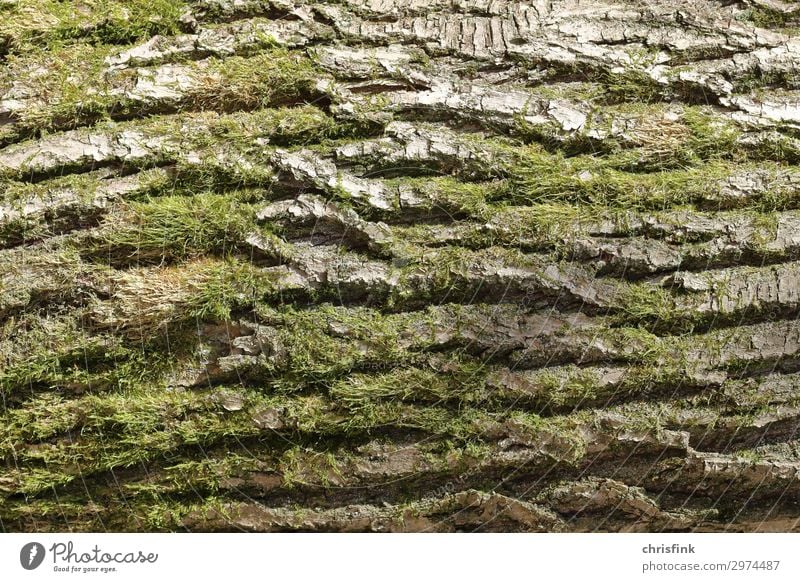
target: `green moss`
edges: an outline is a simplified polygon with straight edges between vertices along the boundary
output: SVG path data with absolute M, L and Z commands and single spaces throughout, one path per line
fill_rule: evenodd
M 67 530 L 74 531 L 98 531 L 110 525 L 99 517 L 102 512 L 97 504 L 77 495 L 61 495 L 56 498 L 35 499 L 23 497 L 19 500 L 0 500 L 0 518 L 3 522 L 4 530 L 8 532 L 15 531 L 24 531 L 55 532 Z M 120 526 L 130 528 L 130 524 Z
M 606 168 L 640 172 L 697 166 L 705 162 L 718 159 L 743 158 L 746 152 L 751 152 L 752 147 L 743 148 L 739 140 L 743 133 L 738 124 L 707 106 L 684 106 L 677 110 L 673 104 L 651 104 L 636 100 L 629 103 L 623 103 L 590 110 L 580 131 L 565 132 L 552 124 L 530 125 L 524 121 L 524 114 L 519 117 L 517 130 L 524 140 L 540 142 L 539 152 L 535 146 L 522 151 L 519 157 L 515 151 L 510 159 L 524 162 L 527 154 L 541 154 L 541 148 L 569 156 L 593 155 L 601 156 Z
M 25 423 L 27 416 L 13 412 L 6 417 L 0 441 L 7 451 L 10 446 L 21 465 L 14 473 L 20 491 L 33 495 L 52 487 L 63 486 L 78 476 L 76 468 L 86 477 L 99 471 L 131 466 L 156 459 L 179 447 L 208 446 L 224 439 L 256 436 L 260 430 L 247 413 L 226 413 L 210 393 L 177 393 L 145 387 L 110 394 L 86 396 L 76 401 L 48 402 L 55 413 L 62 409 L 66 420 L 59 425 L 51 422 L 36 434 L 43 436 L 68 428 L 77 431 L 71 439 L 59 439 L 49 446 L 29 447 L 23 445 L 31 430 Z M 247 403 L 250 410 L 260 402 L 254 395 Z
M 0 392 L 12 402 L 46 389 L 64 394 L 105 391 L 126 389 L 157 381 L 172 367 L 174 358 L 179 357 L 185 348 L 179 341 L 179 336 L 174 337 L 168 349 L 156 338 L 149 344 L 129 345 L 121 338 L 112 335 L 98 334 L 89 335 L 78 317 L 44 317 L 34 312 L 16 320 L 12 318 L 3 325 L 3 333 L 13 337 L 13 341 L 3 338 L 0 342 L 0 360 L 4 364 L 0 369 Z M 41 415 L 43 423 L 48 413 L 52 413 L 54 409 L 48 408 L 46 391 L 40 394 L 45 407 L 19 409 L 19 413 Z M 33 426 L 40 422 L 31 417 L 22 422 Z
M 8 57 L 8 65 L 2 74 L 7 83 L 15 83 L 28 87 L 32 97 L 14 116 L 14 123 L 5 126 L 0 138 L 11 140 L 57 129 L 69 129 L 95 122 L 109 116 L 110 111 L 116 107 L 115 114 L 121 116 L 130 112 L 129 104 L 119 97 L 110 93 L 109 78 L 104 75 L 105 69 L 104 59 L 112 52 L 110 47 L 96 47 L 85 44 L 78 44 L 55 51 L 31 51 Z M 132 82 L 135 70 L 116 74 L 115 81 L 120 84 Z
M 711 110 L 706 110 L 702 108 L 685 108 L 682 115 L 682 120 L 691 131 L 686 145 L 690 158 L 696 160 L 712 160 L 722 158 L 728 158 L 734 156 L 739 148 L 739 139 L 742 134 L 741 129 L 731 120 L 713 114 Z
M 9 67 L 4 76 L 7 83 L 16 83 L 26 87 L 32 98 L 14 115 L 14 123 L 4 126 L 0 139 L 13 140 L 54 130 L 65 130 L 109 119 L 124 119 L 136 114 L 177 110 L 214 110 L 221 111 L 250 110 L 312 101 L 321 95 L 316 92 L 315 84 L 320 75 L 309 59 L 297 53 L 276 49 L 251 56 L 184 63 L 185 74 L 190 80 L 189 86 L 179 99 L 153 103 L 127 93 L 144 71 L 133 68 L 108 73 L 104 60 L 113 53 L 112 47 L 94 47 L 83 43 L 53 51 L 37 51 L 10 57 Z M 276 136 L 300 133 L 299 124 L 306 123 L 301 131 L 336 134 L 337 127 L 324 123 L 325 116 L 314 116 L 310 107 L 282 120 L 277 120 L 271 133 Z M 299 113 L 306 113 L 306 119 L 300 119 Z
M 541 391 L 538 400 L 550 409 L 558 409 L 566 407 L 587 407 L 612 398 L 618 398 L 624 396 L 631 388 L 623 386 L 621 382 L 605 385 L 601 378 L 603 371 L 590 368 L 583 368 L 572 365 L 555 370 L 547 369 L 535 374 L 535 378 L 530 378 L 529 381 L 533 381 Z
M 477 183 L 461 181 L 455 178 L 447 176 L 436 177 L 387 179 L 384 183 L 389 191 L 408 192 L 412 194 L 421 201 L 418 212 L 435 214 L 447 214 L 457 218 L 463 216 L 478 218 L 484 217 L 486 212 L 491 210 L 488 202 L 492 199 L 502 199 L 509 186 L 508 182 L 504 180 Z
M 753 159 L 760 160 L 769 160 L 784 161 L 794 165 L 800 162 L 800 140 L 794 136 L 785 134 L 778 131 L 772 131 L 770 132 L 764 132 L 757 136 L 749 145 L 747 154 Z
M 603 83 L 607 98 L 612 102 L 620 102 L 647 103 L 660 101 L 664 99 L 665 89 L 643 70 L 635 67 L 630 67 L 620 72 L 608 72 L 604 74 Z
M 628 210 L 651 210 L 702 202 L 718 193 L 720 180 L 728 176 L 732 169 L 730 165 L 719 162 L 711 162 L 697 168 L 646 173 L 627 172 L 614 168 L 617 160 L 591 156 L 565 157 L 561 155 L 530 151 L 514 169 L 514 187 L 510 197 L 512 201 L 520 203 L 545 204 L 568 203 L 598 207 L 616 207 Z
M 774 9 L 768 5 L 760 4 L 749 8 L 736 16 L 738 20 L 752 22 L 755 26 L 770 29 L 776 29 L 783 32 L 789 24 L 796 23 L 798 18 L 797 12 L 784 12 L 778 9 Z
M 125 169 L 151 169 L 155 166 L 173 166 L 150 174 L 156 180 L 149 186 L 180 194 L 221 187 L 272 186 L 274 175 L 271 165 L 264 161 L 272 146 L 305 145 L 352 133 L 356 127 L 346 123 L 337 124 L 332 118 L 314 106 L 308 106 L 260 110 L 256 112 L 225 115 L 209 112 L 152 117 L 135 121 L 102 123 L 90 129 L 77 130 L 83 139 L 90 140 L 97 134 L 112 140 L 137 138 L 141 134 L 143 150 L 140 155 L 124 160 Z M 30 165 L 23 164 L 18 170 L 4 172 L 0 179 L 5 183 L 51 172 L 52 168 L 38 166 L 39 158 L 34 157 Z M 89 169 L 82 161 L 60 167 L 60 171 L 82 172 Z M 100 161 L 99 165 L 123 165 L 123 160 L 111 158 Z M 26 142 L 12 147 L 24 147 L 34 142 Z
M 224 59 L 211 59 L 208 65 L 198 69 L 194 74 L 196 86 L 187 100 L 193 107 L 220 110 L 228 110 L 233 107 L 251 109 L 269 106 L 290 104 L 307 99 L 312 99 L 315 95 L 315 85 L 320 76 L 312 61 L 304 56 L 281 49 L 277 49 L 250 57 L 231 57 Z
M 276 288 L 274 275 L 264 271 L 248 262 L 229 260 L 218 264 L 206 272 L 207 277 L 188 303 L 184 318 L 190 320 L 229 320 L 233 310 L 252 307 L 262 297 L 275 297 L 275 293 L 280 291 Z
M 589 133 L 594 113 L 590 112 L 582 128 L 576 131 L 565 131 L 553 124 L 530 123 L 527 119 L 528 111 L 527 106 L 515 116 L 512 134 L 525 143 L 536 142 L 549 151 L 559 151 L 567 155 L 578 155 L 589 151 L 605 152 L 613 145 L 593 138 Z
M 0 36 L 5 37 L 8 49 L 21 54 L 37 45 L 57 45 L 64 42 L 83 39 L 93 43 L 126 44 L 158 34 L 169 35 L 177 34 L 180 30 L 180 18 L 187 8 L 186 2 L 174 0 L 81 0 L 77 2 L 63 2 L 59 0 L 28 0 L 3 5 Z
M 242 245 L 247 235 L 257 230 L 255 223 L 255 210 L 250 206 L 239 203 L 231 196 L 207 194 L 188 197 L 166 196 L 129 204 L 114 215 L 101 227 L 102 235 L 91 249 L 82 244 L 83 251 L 109 261 L 113 264 L 145 264 L 197 257 L 206 254 L 227 255 Z
M 777 239 L 780 218 L 780 214 L 774 211 L 770 212 L 765 209 L 765 212 L 756 212 L 752 213 L 752 220 L 751 224 L 754 229 L 754 232 L 751 238 L 751 248 L 764 253 L 769 253 L 768 245 Z M 772 204 L 764 204 L 768 209 Z
M 376 375 L 366 374 L 350 374 L 347 378 L 334 383 L 330 388 L 330 395 L 335 401 L 343 403 L 350 407 L 359 408 L 375 401 L 386 400 L 446 402 L 454 401 L 466 404 L 485 401 L 488 395 L 485 386 L 486 368 L 481 364 L 455 358 L 443 365 L 444 370 L 438 370 L 419 368 L 399 368 L 390 372 Z
M 224 456 L 216 456 L 204 458 L 197 460 L 186 460 L 176 464 L 165 467 L 162 478 L 157 480 L 155 491 L 172 494 L 181 493 L 193 493 L 214 494 L 226 487 L 227 483 L 239 477 L 245 477 L 252 472 L 265 471 L 266 461 L 233 452 L 229 452 Z M 133 493 L 144 491 L 151 483 L 129 484 L 125 489 Z
M 256 307 L 256 312 L 265 323 L 279 326 L 279 337 L 287 352 L 288 361 L 284 364 L 288 373 L 277 379 L 278 385 L 292 391 L 298 383 L 320 381 L 355 370 L 376 367 L 389 367 L 399 362 L 412 363 L 415 356 L 397 344 L 397 339 L 404 329 L 419 323 L 425 324 L 427 317 L 424 312 L 405 316 L 386 316 L 376 310 L 356 307 L 348 309 L 323 305 L 312 310 L 299 310 L 289 307 L 278 310 L 259 303 Z
M 656 322 L 662 325 L 668 325 L 678 317 L 685 316 L 685 313 L 675 313 L 679 310 L 674 297 L 667 289 L 647 283 L 621 284 L 619 294 L 615 299 L 615 303 L 620 306 L 626 323 Z
M 114 330 L 120 333 L 127 341 L 163 337 L 165 332 L 177 331 L 187 324 L 199 321 L 229 320 L 232 310 L 251 308 L 256 301 L 269 297 L 273 298 L 276 291 L 276 275 L 246 262 L 230 258 L 223 260 L 195 260 L 176 266 L 157 268 L 138 268 L 112 274 L 113 295 L 109 300 L 93 302 L 88 313 L 96 328 Z
M 580 462 L 585 456 L 588 443 L 586 434 L 581 428 L 591 418 L 590 414 L 581 412 L 568 416 L 557 416 L 544 418 L 532 413 L 520 411 L 515 411 L 510 414 L 510 423 L 521 432 L 525 441 L 549 444 L 543 448 L 543 452 L 557 461 L 573 464 Z
M 0 202 L 5 205 L 14 206 L 21 206 L 32 199 L 44 200 L 55 194 L 65 191 L 79 195 L 84 201 L 90 201 L 98 190 L 106 181 L 106 175 L 102 172 L 89 172 L 84 174 L 74 174 L 57 177 L 47 181 L 34 183 L 19 181 L 7 180 L 0 183 Z
M 21 216 L 6 220 L 0 222 L 0 248 L 22 244 L 26 242 L 40 240 L 44 238 L 50 234 L 50 229 L 37 218 L 25 216 Z
M 494 415 L 468 408 L 457 411 L 431 406 L 421 407 L 392 402 L 374 402 L 346 412 L 328 399 L 318 396 L 295 397 L 269 396 L 247 393 L 242 411 L 226 412 L 210 391 L 179 393 L 144 387 L 112 394 L 86 396 L 74 401 L 37 401 L 32 409 L 52 408 L 53 420 L 43 425 L 38 421 L 33 429 L 27 423 L 34 413 L 6 413 L 0 439 L 6 453 L 12 451 L 20 467 L 9 475 L 16 483 L 15 490 L 34 495 L 55 487 L 62 487 L 81 475 L 86 478 L 98 472 L 150 462 L 168 453 L 197 446 L 205 448 L 233 440 L 259 436 L 264 431 L 254 419 L 265 412 L 281 419 L 274 429 L 286 434 L 336 437 L 369 433 L 388 427 L 422 431 L 463 441 L 480 437 L 485 427 L 493 422 Z M 48 438 L 67 430 L 73 431 L 73 438 L 54 440 L 49 446 L 25 446 L 31 437 Z M 210 474 L 209 486 L 216 477 Z
M 627 62 L 625 66 L 602 72 L 602 84 L 606 93 L 612 100 L 637 103 L 648 102 L 659 100 L 663 94 L 663 88 L 645 71 L 656 63 L 658 56 L 658 49 L 641 49 L 639 50 L 627 51 Z

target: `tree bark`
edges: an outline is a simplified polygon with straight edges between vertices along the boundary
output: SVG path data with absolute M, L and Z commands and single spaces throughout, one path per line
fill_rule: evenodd
M 800 531 L 800 270 L 800 44 L 799 5 L 783 1 L 505 0 L 193 0 L 160 7 L 112 1 L 67 15 L 46 2 L 5 3 L 0 87 L 0 530 L 12 531 Z

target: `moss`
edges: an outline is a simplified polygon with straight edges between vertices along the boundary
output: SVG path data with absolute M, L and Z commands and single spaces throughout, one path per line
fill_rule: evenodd
M 77 322 L 69 318 L 40 318 L 23 315 L 6 319 L 0 328 L 0 356 L 3 364 L 0 368 L 0 387 L 6 395 L 14 388 L 29 387 L 37 383 L 39 379 L 58 372 L 60 355 L 71 352 L 74 346 L 79 346 L 80 336 Z M 11 338 L 17 340 L 13 344 Z
M 710 428 L 713 448 L 735 434 L 734 448 L 772 425 L 775 406 L 796 405 L 791 386 L 740 386 L 720 379 L 726 372 L 769 376 L 776 370 L 795 372 L 793 360 L 747 346 L 774 327 L 742 332 L 740 320 L 773 317 L 711 276 L 707 292 L 672 289 L 661 274 L 638 284 L 616 279 L 617 271 L 591 282 L 592 260 L 571 250 L 625 240 L 644 249 L 655 239 L 674 246 L 697 271 L 727 264 L 740 249 L 744 263 L 793 260 L 793 249 L 770 254 L 782 209 L 797 207 L 798 132 L 786 126 L 762 132 L 732 123 L 728 112 L 700 105 L 677 78 L 662 86 L 647 75 L 656 58 L 651 51 L 631 55 L 631 66 L 609 72 L 558 66 L 532 73 L 528 81 L 589 77 L 586 83 L 548 83 L 531 89 L 537 98 L 576 101 L 590 114 L 582 131 L 519 123 L 518 139 L 466 132 L 457 155 L 431 161 L 417 176 L 378 148 L 361 156 L 337 155 L 336 146 L 383 135 L 391 115 L 386 93 L 344 102 L 336 92 L 316 88 L 327 78 L 306 52 L 281 50 L 269 35 L 241 38 L 246 56 L 194 60 L 200 53 L 165 57 L 188 73 L 190 89 L 176 100 L 135 99 L 125 92 L 153 67 L 106 70 L 103 59 L 155 33 L 176 34 L 182 26 L 171 10 L 190 8 L 206 28 L 210 19 L 284 15 L 276 3 L 144 2 L 35 0 L 2 7 L 8 66 L 1 84 L 31 97 L 0 131 L 2 144 L 71 128 L 84 140 L 144 136 L 128 161 L 100 143 L 101 161 L 61 166 L 34 142 L 8 147 L 9 156 L 41 150 L 38 160 L 0 181 L 2 211 L 28 210 L 31 216 L 0 221 L 0 245 L 24 247 L 0 252 L 0 454 L 7 463 L 0 481 L 0 519 L 7 530 L 227 528 L 231 517 L 247 519 L 241 496 L 254 495 L 303 528 L 303 506 L 319 502 L 331 508 L 380 498 L 413 500 L 395 508 L 398 516 L 430 515 L 416 493 L 492 488 L 507 470 L 523 468 L 523 481 L 557 472 L 573 476 L 596 464 L 681 448 L 653 439 L 666 429 L 688 430 L 694 446 Z M 302 272 L 309 232 L 286 219 L 263 226 L 254 213 L 265 200 L 287 201 L 303 189 L 270 161 L 275 148 L 305 148 L 385 187 L 392 208 L 379 211 L 333 184 L 327 194 L 389 234 L 365 246 L 350 236 L 332 264 L 319 266 L 322 280 L 306 284 Z M 732 82 L 738 87 L 797 84 L 797 78 L 756 70 Z M 574 259 L 588 276 L 552 282 L 544 272 Z M 726 56 L 720 48 L 680 51 L 671 62 Z M 248 236 L 258 233 L 271 245 L 252 260 Z M 593 300 L 588 315 L 571 313 L 581 295 Z M 212 386 L 181 386 L 207 369 Z M 550 319 L 540 308 L 553 303 L 569 312 Z M 731 326 L 723 333 L 695 334 L 718 324 Z M 743 175 L 755 181 L 756 188 L 736 188 Z M 508 373 L 516 362 L 535 369 Z M 565 285 L 581 287 L 558 298 Z
M 161 472 L 144 482 L 127 484 L 125 491 L 135 495 L 152 491 L 164 494 L 198 494 L 202 493 L 204 497 L 215 494 L 226 488 L 238 478 L 247 476 L 252 472 L 265 472 L 271 459 L 256 458 L 233 452 L 228 452 L 223 455 L 208 452 L 199 459 L 184 458 L 181 462 L 167 465 Z
M 607 209 L 587 207 L 578 204 L 552 203 L 541 203 L 528 206 L 501 206 L 495 210 L 488 222 L 490 226 L 489 239 L 497 244 L 523 244 L 523 241 L 532 241 L 544 245 L 558 245 L 565 239 L 580 235 L 583 225 L 602 219 L 604 213 L 608 213 Z
M 537 272 L 542 272 L 545 267 L 540 257 L 524 253 L 516 249 L 497 246 L 473 250 L 459 246 L 423 247 L 407 243 L 402 247 L 403 255 L 395 257 L 404 265 L 396 271 L 396 283 L 390 289 L 385 300 L 386 308 L 395 311 L 445 301 L 456 303 L 475 302 L 493 294 L 500 286 L 505 296 L 510 297 L 525 293 L 527 288 L 536 286 Z M 526 270 L 529 276 L 520 281 L 506 281 L 501 273 L 504 268 Z
M 9 219 L 0 222 L 0 248 L 13 246 L 43 239 L 51 233 L 48 227 L 35 217 L 31 217 L 23 215 Z
M 601 140 L 596 139 L 590 135 L 589 130 L 592 124 L 593 112 L 588 115 L 586 121 L 579 130 L 565 131 L 553 124 L 531 123 L 526 119 L 528 112 L 527 107 L 516 115 L 511 134 L 525 143 L 537 143 L 549 151 L 557 151 L 562 152 L 566 155 L 577 155 L 587 152 L 606 152 L 613 146 Z
M 762 307 L 743 304 L 736 302 L 731 304 L 726 281 L 708 274 L 708 290 L 691 293 L 677 292 L 648 283 L 622 284 L 614 302 L 618 307 L 612 319 L 616 325 L 644 325 L 661 334 L 686 334 L 716 326 L 737 325 L 756 319 L 763 313 Z M 699 309 L 706 304 L 714 307 L 711 309 Z
M 250 307 L 258 300 L 274 295 L 276 276 L 249 263 L 244 263 L 231 258 L 224 260 L 200 259 L 177 266 L 132 269 L 112 275 L 114 293 L 111 299 L 93 304 L 89 314 L 97 328 L 117 330 L 129 339 L 159 337 L 172 326 L 177 329 L 188 322 L 229 319 L 232 310 Z
M 355 102 L 347 102 L 344 107 L 340 107 L 342 100 L 334 93 L 330 96 L 338 110 L 340 116 L 349 120 L 348 122 L 358 128 L 357 134 L 365 137 L 370 136 L 381 135 L 384 129 L 393 116 L 388 111 L 390 102 L 387 96 L 380 94 L 368 95 Z
M 742 134 L 741 130 L 732 120 L 712 114 L 712 110 L 700 108 L 685 108 L 682 115 L 682 119 L 691 132 L 686 145 L 692 159 L 711 160 L 721 158 L 732 157 L 739 148 L 739 139 Z
M 435 215 L 440 214 L 446 214 L 456 218 L 467 216 L 475 218 L 483 218 L 490 209 L 488 202 L 493 199 L 502 199 L 509 186 L 508 182 L 504 180 L 498 180 L 477 183 L 461 181 L 455 178 L 446 176 L 418 178 L 398 178 L 385 180 L 386 187 L 391 191 L 412 193 L 421 203 L 414 209 L 421 214 L 428 213 Z
M 773 8 L 766 4 L 760 4 L 748 8 L 736 16 L 738 20 L 751 22 L 758 27 L 783 31 L 791 24 L 797 22 L 798 15 L 796 11 L 786 12 Z
M 238 203 L 233 196 L 207 194 L 188 197 L 165 196 L 125 205 L 101 226 L 101 234 L 93 247 L 87 247 L 83 241 L 81 247 L 84 253 L 109 261 L 114 265 L 160 263 L 177 259 L 195 258 L 205 254 L 227 255 L 243 244 L 247 235 L 257 230 L 254 209 L 248 205 Z
M 766 97 L 769 101 L 769 94 L 765 95 L 763 90 L 767 88 L 771 91 L 791 90 L 796 89 L 800 86 L 800 76 L 795 72 L 791 70 L 764 70 L 757 64 L 750 69 L 744 71 L 731 80 L 734 90 L 738 93 L 750 93 L 754 98 L 759 99 Z
M 0 135 L 0 139 L 13 140 L 54 130 L 65 130 L 110 119 L 126 119 L 136 114 L 190 110 L 234 111 L 242 109 L 249 110 L 314 101 L 321 97 L 314 87 L 320 74 L 307 57 L 281 49 L 275 49 L 248 57 L 235 57 L 185 63 L 183 67 L 188 86 L 177 99 L 164 99 L 154 102 L 138 97 L 130 90 L 148 69 L 129 68 L 109 74 L 104 60 L 113 53 L 111 47 L 95 47 L 79 44 L 54 51 L 39 51 L 11 57 L 8 70 L 5 74 L 6 82 L 23 86 L 31 96 Z M 336 127 L 325 124 L 325 116 L 305 120 L 305 131 L 329 132 L 333 134 Z M 297 114 L 294 119 L 286 119 L 271 132 L 275 135 L 299 132 L 290 125 L 300 122 Z
M 195 86 L 187 100 L 193 107 L 220 110 L 228 110 L 232 107 L 251 109 L 269 106 L 282 105 L 315 98 L 315 84 L 321 75 L 310 59 L 283 49 L 276 49 L 250 57 L 232 57 L 224 59 L 211 59 L 208 65 L 198 69 L 194 74 Z
M 748 463 L 752 464 L 756 464 L 764 461 L 766 458 L 763 452 L 758 450 L 750 449 L 746 449 L 744 450 L 739 450 L 734 452 L 734 457 L 738 460 Z
M 623 381 L 607 384 L 602 381 L 603 369 L 583 368 L 572 365 L 563 368 L 553 369 L 546 369 L 527 379 L 537 387 L 537 399 L 546 409 L 557 410 L 572 407 L 587 407 L 622 397 L 642 386 L 629 386 Z
M 278 310 L 263 304 L 256 304 L 256 313 L 264 323 L 279 326 L 279 340 L 285 347 L 288 357 L 285 367 L 285 374 L 277 380 L 279 386 L 292 391 L 298 382 L 316 382 L 361 369 L 386 369 L 400 362 L 411 363 L 415 355 L 398 345 L 397 339 L 404 329 L 428 321 L 425 312 L 403 316 L 387 316 L 374 309 L 362 308 L 344 308 L 325 305 L 308 310 L 300 310 L 290 307 L 284 307 Z
M 226 413 L 209 393 L 176 393 L 144 387 L 112 394 L 86 396 L 74 402 L 49 403 L 68 412 L 66 425 L 74 423 L 75 436 L 68 439 L 58 439 L 52 445 L 37 447 L 20 446 L 30 429 L 24 424 L 25 416 L 19 417 L 4 425 L 2 443 L 12 447 L 21 467 L 13 474 L 20 490 L 33 495 L 49 488 L 62 486 L 77 478 L 76 464 L 84 478 L 99 471 L 132 466 L 158 458 L 178 447 L 207 446 L 224 439 L 254 437 L 260 430 L 247 413 Z M 48 424 L 46 429 L 54 434 L 65 425 Z M 250 410 L 261 401 L 253 396 L 247 403 Z
M 479 410 L 467 408 L 457 411 L 434 407 L 420 407 L 391 402 L 374 402 L 345 414 L 335 403 L 318 396 L 294 397 L 247 395 L 242 411 L 225 412 L 210 392 L 175 393 L 149 388 L 140 388 L 113 394 L 86 396 L 74 402 L 64 401 L 36 402 L 39 407 L 51 405 L 54 413 L 64 413 L 64 422 L 37 426 L 35 432 L 24 423 L 29 417 L 14 413 L 3 426 L 1 442 L 7 450 L 10 446 L 20 467 L 10 475 L 17 483 L 16 489 L 34 495 L 54 487 L 62 487 L 81 475 L 86 478 L 97 472 L 149 462 L 179 448 L 206 447 L 232 440 L 259 436 L 263 429 L 253 420 L 263 411 L 276 411 L 283 425 L 276 429 L 285 434 L 314 434 L 332 437 L 368 433 L 390 427 L 423 431 L 464 442 L 479 437 L 495 417 Z M 73 438 L 53 440 L 50 445 L 35 447 L 22 444 L 35 435 L 46 439 L 65 430 L 75 431 Z M 214 462 L 207 486 L 213 486 L 221 467 L 223 475 L 248 470 L 248 465 L 230 465 L 230 459 L 223 468 Z M 197 463 L 173 469 L 184 476 L 188 467 L 198 471 Z
M 26 249 L 15 249 L 0 255 L 0 314 L 6 317 L 38 309 L 47 304 L 51 304 L 55 307 L 74 302 L 81 288 L 81 276 L 89 276 L 98 273 L 101 269 L 85 265 L 80 259 L 79 255 L 71 249 L 52 244 Z
M 498 198 L 488 198 L 489 203 L 504 199 L 515 203 L 538 204 L 576 204 L 589 215 L 605 213 L 607 209 L 656 210 L 688 205 L 718 210 L 719 205 L 768 210 L 794 208 L 798 202 L 787 179 L 793 173 L 782 164 L 758 160 L 793 161 L 798 150 L 794 138 L 776 133 L 769 134 L 760 140 L 743 144 L 740 130 L 722 119 L 696 109 L 687 108 L 682 116 L 686 131 L 678 141 L 657 153 L 655 149 L 646 153 L 641 147 L 626 149 L 605 155 L 586 155 L 568 156 L 560 152 L 552 153 L 535 146 L 520 148 L 507 168 L 510 188 Z M 748 196 L 735 199 L 721 199 L 720 195 L 729 177 L 739 176 L 746 172 L 765 174 L 765 188 Z
M 510 414 L 510 422 L 516 429 L 521 431 L 524 440 L 528 442 L 549 443 L 541 451 L 557 461 L 576 464 L 584 458 L 588 445 L 587 436 L 581 428 L 591 416 L 580 412 L 569 416 L 559 416 L 544 418 L 532 413 L 520 411 L 515 411 Z
M 641 173 L 626 172 L 615 168 L 616 160 L 591 156 L 565 157 L 561 155 L 530 151 L 514 169 L 514 187 L 510 196 L 511 200 L 518 203 L 547 204 L 568 203 L 598 207 L 616 207 L 628 210 L 652 210 L 701 202 L 714 196 L 719 190 L 719 183 L 733 169 L 730 165 L 719 162 L 711 162 L 694 169 Z
M 387 400 L 414 401 L 428 401 L 438 403 L 454 401 L 467 405 L 471 403 L 484 402 L 488 395 L 485 386 L 486 369 L 482 364 L 455 358 L 442 365 L 445 370 L 438 370 L 418 368 L 399 368 L 390 372 L 376 375 L 368 374 L 351 374 L 345 379 L 337 381 L 330 388 L 330 394 L 333 399 L 350 407 L 359 408 L 375 401 Z
M 608 100 L 612 102 L 629 102 L 638 103 L 643 102 L 647 103 L 660 101 L 665 99 L 665 88 L 658 83 L 645 71 L 635 67 L 629 67 L 619 72 L 606 72 L 603 78 L 603 85 Z
M 63 2 L 59 0 L 28 0 L 3 6 L 0 35 L 6 38 L 7 48 L 13 52 L 23 53 L 38 45 L 56 46 L 60 43 L 81 39 L 94 43 L 126 44 L 158 34 L 169 35 L 177 34 L 180 30 L 180 18 L 187 8 L 186 2 L 171 0 L 134 0 L 116 1 L 82 0 L 78 2 Z
M 777 211 L 768 212 L 765 207 L 765 212 L 756 212 L 752 213 L 752 220 L 751 224 L 754 229 L 754 232 L 751 238 L 752 242 L 750 246 L 754 249 L 769 256 L 770 251 L 768 247 L 771 243 L 775 242 L 777 238 L 780 219 L 781 217 Z M 764 204 L 768 209 L 772 204 Z
M 15 400 L 36 390 L 46 389 L 67 392 L 102 391 L 131 385 L 157 377 L 168 365 L 168 356 L 160 355 L 157 349 L 130 349 L 114 338 L 87 338 L 82 334 L 76 337 L 60 336 L 55 342 L 51 340 L 34 347 L 23 361 L 8 365 L 0 374 L 0 392 Z M 44 415 L 53 411 L 42 409 Z
M 103 172 L 89 172 L 84 174 L 73 174 L 59 177 L 43 182 L 34 183 L 10 180 L 0 182 L 0 200 L 4 205 L 13 206 L 21 206 L 30 200 L 35 199 L 45 200 L 53 194 L 66 191 L 77 194 L 87 201 L 91 199 L 100 187 L 104 184 L 106 176 Z
M 84 44 L 76 44 L 56 51 L 31 51 L 8 57 L 8 67 L 4 71 L 4 80 L 27 88 L 32 97 L 14 116 L 13 123 L 6 126 L 0 137 L 8 141 L 59 129 L 68 129 L 96 122 L 106 117 L 116 107 L 115 115 L 123 116 L 128 113 L 126 105 L 119 97 L 109 92 L 109 80 L 104 75 L 105 67 L 104 60 L 111 52 L 110 47 L 95 47 Z M 131 82 L 135 71 L 117 74 L 116 83 Z
M 160 172 L 153 170 L 149 177 L 158 179 L 150 186 L 183 191 L 194 191 L 219 187 L 271 186 L 274 182 L 274 172 L 263 156 L 274 146 L 303 145 L 322 141 L 356 131 L 354 126 L 346 123 L 339 124 L 318 108 L 309 106 L 261 110 L 256 112 L 225 115 L 209 112 L 153 117 L 136 121 L 102 123 L 90 129 L 78 129 L 79 136 L 87 141 L 100 134 L 112 141 L 143 137 L 140 155 L 123 159 L 109 157 L 90 167 L 81 161 L 59 167 L 60 171 L 78 173 L 105 166 L 122 167 L 125 171 L 151 169 L 155 166 L 165 166 Z M 52 172 L 50 167 L 37 167 L 38 157 L 35 162 L 13 171 L 7 170 L 0 178 L 4 183 L 27 179 L 31 176 L 42 177 Z M 12 147 L 24 147 L 31 142 Z
M 751 159 L 760 160 L 769 160 L 782 161 L 792 164 L 797 164 L 800 160 L 800 140 L 792 135 L 787 135 L 778 131 L 773 131 L 769 132 L 764 132 L 756 136 L 748 143 L 747 154 Z
M 647 283 L 635 284 L 621 284 L 619 294 L 615 299 L 615 303 L 620 306 L 626 323 L 656 322 L 660 325 L 670 325 L 678 317 L 688 315 L 684 313 L 676 313 L 678 306 L 674 296 L 666 289 Z
M 98 531 L 110 525 L 99 516 L 103 513 L 98 504 L 91 502 L 87 503 L 86 499 L 76 495 L 62 495 L 55 499 L 45 499 L 23 498 L 19 500 L 10 501 L 0 500 L 0 518 L 3 522 L 4 532 L 18 531 L 57 532 L 67 529 L 71 531 Z
M 630 170 L 638 172 L 679 168 L 694 166 L 716 159 L 743 159 L 745 151 L 751 153 L 752 147 L 743 148 L 740 139 L 743 133 L 739 125 L 710 107 L 689 105 L 676 108 L 674 104 L 654 104 L 635 101 L 590 110 L 581 130 L 565 133 L 549 124 L 531 125 L 524 122 L 524 114 L 518 118 L 517 131 L 525 141 L 539 142 L 544 150 L 568 156 L 590 155 L 601 156 L 607 168 Z M 510 157 L 514 161 L 520 157 L 514 154 Z M 536 147 L 530 147 L 530 151 L 536 154 Z M 523 162 L 528 150 L 523 150 Z

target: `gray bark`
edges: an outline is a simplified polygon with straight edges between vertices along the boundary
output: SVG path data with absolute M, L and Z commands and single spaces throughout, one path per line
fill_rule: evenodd
M 52 17 L 19 28 L 0 25 L 0 395 L 0 530 L 384 531 L 796 531 L 800 526 L 796 500 L 800 487 L 800 301 L 799 106 L 800 7 L 785 1 L 493 0 L 197 0 L 167 28 L 147 28 L 121 41 L 91 9 L 80 28 Z

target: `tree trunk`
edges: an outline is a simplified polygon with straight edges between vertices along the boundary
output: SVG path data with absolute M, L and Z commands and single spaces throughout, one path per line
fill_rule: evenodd
M 0 395 L 0 529 L 8 531 L 800 531 L 800 267 L 800 4 L 778 0 L 533 0 L 296 0 L 111 1 L 62 11 L 57 3 L 34 0 L 0 5 Z

